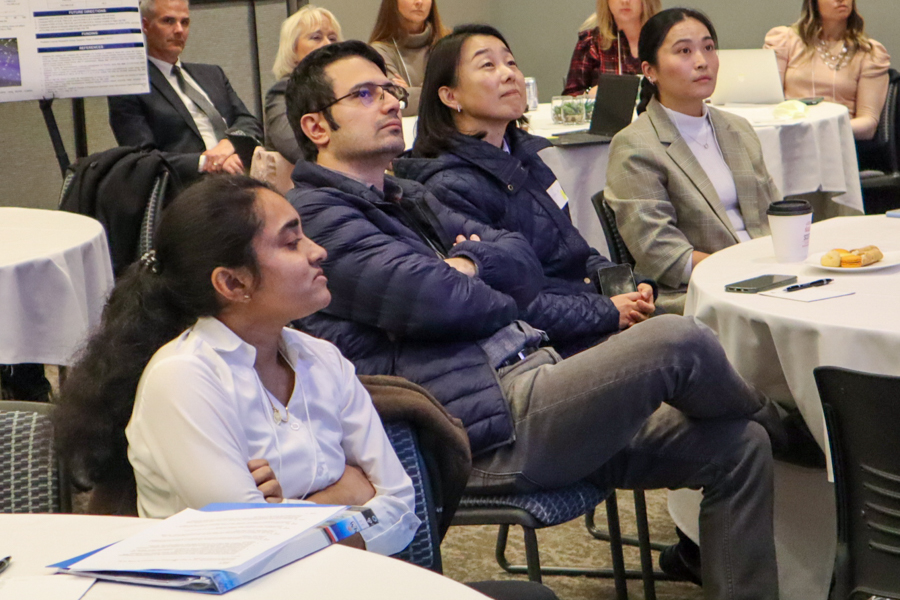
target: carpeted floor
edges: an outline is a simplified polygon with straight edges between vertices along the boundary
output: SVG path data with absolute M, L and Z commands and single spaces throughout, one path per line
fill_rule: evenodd
M 459 581 L 470 581 L 519 578 L 525 580 L 525 576 L 512 576 L 505 573 L 494 560 L 497 526 L 480 526 L 476 527 L 452 527 L 441 546 L 445 575 Z M 586 530 L 583 517 L 559 526 L 537 531 L 542 564 L 593 567 L 610 567 L 610 556 L 607 543 L 593 538 Z M 543 581 L 563 600 L 615 600 L 613 580 L 582 577 L 547 576 Z M 646 493 L 651 533 L 653 542 L 672 543 L 676 541 L 674 526 L 667 512 L 665 490 Z M 703 597 L 701 588 L 690 583 L 661 581 L 656 584 L 657 599 L 662 600 L 699 600 Z M 623 535 L 633 535 L 635 531 L 633 506 L 630 492 L 619 492 L 619 509 Z M 521 529 L 513 528 L 510 533 L 510 548 L 507 554 L 512 562 L 525 563 Z M 640 569 L 637 549 L 626 547 L 625 554 L 626 566 L 631 569 Z M 638 599 L 644 597 L 641 582 L 637 580 L 628 580 L 629 598 Z M 595 519 L 598 524 L 605 524 L 606 519 L 602 504 Z M 658 555 L 654 551 L 654 562 Z

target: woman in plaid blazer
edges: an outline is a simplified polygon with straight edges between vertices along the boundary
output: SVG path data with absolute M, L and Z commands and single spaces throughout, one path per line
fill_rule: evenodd
M 611 146 L 605 198 L 615 213 L 617 226 L 636 263 L 636 270 L 657 281 L 661 287 L 657 305 L 670 312 L 683 313 L 686 288 L 693 268 L 711 253 L 734 244 L 770 234 L 765 211 L 769 204 L 781 197 L 764 164 L 760 143 L 750 124 L 742 118 L 704 105 L 715 87 L 718 64 L 715 29 L 704 14 L 688 9 L 668 9 L 651 18 L 642 30 L 639 48 L 645 78 L 638 120 L 615 136 Z
M 563 94 L 576 96 L 585 93 L 595 96 L 599 73 L 626 74 L 640 74 L 641 62 L 635 51 L 638 44 L 638 37 L 643 24 L 661 9 L 660 0 L 596 0 L 596 11 L 581 26 L 565 84 Z

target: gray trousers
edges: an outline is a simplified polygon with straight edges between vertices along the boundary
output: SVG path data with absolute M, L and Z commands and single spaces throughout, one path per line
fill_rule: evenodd
M 560 487 L 584 479 L 604 489 L 703 488 L 700 518 L 701 552 L 705 598 L 776 600 L 778 593 L 773 530 L 773 467 L 769 435 L 759 423 L 778 418 L 776 411 L 733 370 L 713 332 L 692 319 L 665 314 L 640 324 L 564 361 L 553 350 L 544 349 L 498 372 L 515 420 L 516 442 L 475 458 L 469 487 L 486 491 L 514 490 L 523 491 Z

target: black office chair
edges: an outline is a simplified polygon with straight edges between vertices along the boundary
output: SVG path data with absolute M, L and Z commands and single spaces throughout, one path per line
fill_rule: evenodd
M 900 72 L 890 68 L 889 73 L 890 82 L 885 104 L 880 117 L 876 133 L 872 140 L 866 140 L 857 142 L 861 186 L 864 198 L 865 214 L 881 214 L 890 209 L 900 207 L 900 155 L 897 120 L 900 116 L 897 105 L 900 100 Z
M 67 169 L 59 199 L 59 209 L 92 217 L 102 223 L 107 235 L 114 274 L 118 277 L 132 263 L 150 248 L 150 242 L 163 206 L 177 194 L 183 186 L 162 153 L 130 147 L 117 147 L 81 158 Z
M 442 574 L 438 520 L 433 494 L 431 478 L 419 448 L 417 435 L 412 425 L 404 421 L 393 421 L 384 424 L 386 433 L 405 470 L 412 480 L 415 492 L 416 516 L 420 518 L 421 524 L 409 546 L 394 557 Z M 469 586 L 496 600 L 559 600 L 552 591 L 538 583 L 518 581 L 484 581 L 468 583 Z
M 453 519 L 453 525 L 499 525 L 495 554 L 498 564 L 508 572 L 516 574 L 527 574 L 531 581 L 541 582 L 543 575 L 581 575 L 611 578 L 615 580 L 617 597 L 624 600 L 627 596 L 624 562 L 615 493 L 602 491 L 588 483 L 580 482 L 555 490 L 547 490 L 531 493 L 500 495 L 467 495 L 463 497 Z M 598 569 L 552 566 L 541 566 L 538 543 L 535 530 L 564 523 L 593 511 L 604 500 L 606 500 L 613 569 Z M 511 564 L 505 555 L 510 525 L 522 526 L 524 534 L 526 565 Z
M 393 557 L 442 573 L 440 543 L 449 525 L 471 468 L 471 461 L 467 438 L 460 422 L 452 418 L 426 390 L 399 377 L 362 375 L 360 380 L 369 392 L 383 422 L 386 433 L 402 465 L 412 480 L 415 496 L 415 512 L 421 523 L 408 547 Z M 529 581 L 483 581 L 466 584 L 495 600 L 558 600 L 553 591 L 538 583 Z
M 600 222 L 606 239 L 611 261 L 617 264 L 630 264 L 633 268 L 636 262 L 627 247 L 618 230 L 615 217 L 615 214 L 605 201 L 603 191 L 599 191 L 590 199 Z
M 66 471 L 56 454 L 52 423 L 50 417 L 54 405 L 42 402 L 0 401 L 0 481 L 0 513 L 52 513 L 71 512 L 71 492 Z
M 814 372 L 828 430 L 834 472 L 837 513 L 837 553 L 835 561 L 833 600 L 847 600 L 858 597 L 879 597 L 900 598 L 900 434 L 900 378 L 868 374 L 836 367 L 818 367 Z
M 385 422 L 385 430 L 393 448 L 405 470 L 412 480 L 415 493 L 416 516 L 420 519 L 421 524 L 409 546 L 394 556 L 400 559 L 442 574 L 440 548 L 440 539 L 437 527 L 437 517 L 430 479 L 419 449 L 416 434 L 411 425 L 406 421 Z

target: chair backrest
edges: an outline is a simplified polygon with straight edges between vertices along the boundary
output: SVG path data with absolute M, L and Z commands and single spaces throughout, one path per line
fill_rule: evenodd
M 270 151 L 259 145 L 254 151 L 250 171 L 251 177 L 269 184 L 281 194 L 284 195 L 294 187 L 291 176 L 294 166 L 277 151 Z
M 838 523 L 838 549 L 835 564 L 835 600 L 845 600 L 856 595 L 900 597 L 900 434 L 900 377 L 879 376 L 833 367 L 818 367 L 814 372 L 827 424 L 834 470 Z
M 144 213 L 140 229 L 140 233 L 139 244 L 137 254 L 138 258 L 153 248 L 153 239 L 158 226 L 163 207 L 166 197 L 170 176 L 168 171 L 165 171 L 156 177 Z
M 604 200 L 603 190 L 594 195 L 591 199 L 602 228 L 606 239 L 611 261 L 617 264 L 630 264 L 633 268 L 635 261 L 628 249 L 618 230 L 614 212 Z
M 885 102 L 874 137 L 870 140 L 857 142 L 857 146 L 860 171 L 879 171 L 889 174 L 900 173 L 900 152 L 898 134 L 898 118 L 900 118 L 900 108 L 898 104 L 900 100 L 900 72 L 889 68 L 889 85 Z
M 49 416 L 54 406 L 45 403 L 12 401 L 0 401 L 0 492 L 0 513 L 33 513 L 68 512 L 72 509 L 67 478 L 56 456 L 52 423 Z
M 148 151 L 133 147 L 115 147 L 77 160 L 67 170 L 60 195 L 59 209 L 85 215 L 100 221 L 106 231 L 114 274 L 118 276 L 138 258 L 147 244 L 144 238 L 152 233 L 155 221 L 148 221 L 148 203 L 155 197 L 159 207 L 176 195 L 181 187 L 180 179 L 163 154 L 156 150 Z M 149 214 L 158 214 L 158 210 Z
M 442 569 L 436 511 L 432 495 L 430 478 L 419 449 L 416 433 L 407 421 L 393 421 L 384 424 L 386 433 L 402 465 L 412 480 L 415 492 L 416 515 L 422 522 L 409 546 L 394 557 L 440 573 Z

